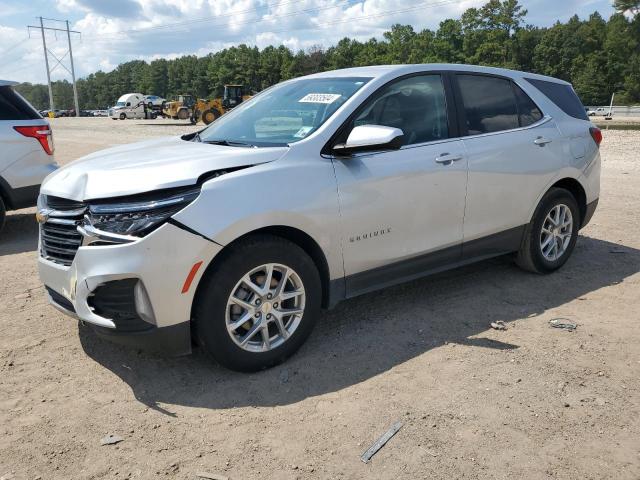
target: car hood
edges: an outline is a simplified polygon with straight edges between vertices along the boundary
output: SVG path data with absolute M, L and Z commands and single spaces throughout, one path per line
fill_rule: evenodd
M 72 162 L 49 175 L 42 184 L 41 193 L 81 201 L 142 193 L 167 188 L 194 185 L 203 174 L 220 170 L 251 166 L 274 161 L 281 157 L 288 151 L 288 147 L 253 148 L 223 146 L 182 140 L 180 137 L 168 137 L 119 146 L 96 152 Z

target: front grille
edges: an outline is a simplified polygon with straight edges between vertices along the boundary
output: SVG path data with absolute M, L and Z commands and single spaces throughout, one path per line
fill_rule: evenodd
M 76 253 L 82 242 L 82 236 L 77 230 L 77 226 L 80 224 L 87 206 L 82 203 L 57 197 L 46 196 L 46 206 L 50 211 L 47 221 L 41 225 L 41 253 L 43 257 L 56 263 L 68 266 L 72 263 Z
M 88 305 L 96 315 L 112 320 L 116 326 L 117 330 L 125 332 L 135 332 L 147 330 L 153 328 L 153 325 L 144 321 L 137 313 L 135 305 L 135 294 L 134 292 L 138 279 L 125 279 L 123 280 L 111 281 L 101 285 L 96 288 L 88 299 Z

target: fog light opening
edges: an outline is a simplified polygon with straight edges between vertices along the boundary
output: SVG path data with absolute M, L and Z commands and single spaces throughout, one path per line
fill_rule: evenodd
M 152 306 L 147 292 L 142 281 L 138 280 L 134 289 L 134 298 L 136 311 L 140 318 L 146 322 L 151 324 L 156 325 L 156 321 Z

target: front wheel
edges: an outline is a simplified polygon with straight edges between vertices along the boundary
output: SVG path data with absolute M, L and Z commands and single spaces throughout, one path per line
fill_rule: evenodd
M 125 120 L 127 118 L 125 113 L 121 113 L 119 116 L 120 121 L 121 120 Z
M 523 269 L 537 273 L 550 273 L 560 268 L 569 258 L 575 246 L 581 220 L 577 202 L 570 192 L 561 188 L 552 188 L 541 200 L 527 229 L 524 241 L 516 259 L 517 264 Z
M 229 249 L 219 263 L 212 268 L 203 279 L 196 298 L 194 308 L 194 319 L 196 335 L 201 346 L 222 365 L 230 369 L 240 371 L 255 371 L 271 367 L 282 362 L 298 350 L 310 334 L 318 318 L 321 301 L 321 284 L 319 274 L 311 258 L 297 245 L 278 237 L 267 235 L 260 235 L 243 240 Z

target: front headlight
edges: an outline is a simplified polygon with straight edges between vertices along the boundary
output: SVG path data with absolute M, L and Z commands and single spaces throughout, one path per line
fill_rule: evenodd
M 125 200 L 116 202 L 112 200 L 89 202 L 89 208 L 82 227 L 95 236 L 97 231 L 113 234 L 112 240 L 117 240 L 119 236 L 124 242 L 127 238 L 143 237 L 160 226 L 176 213 L 193 201 L 200 194 L 200 187 L 151 193 L 129 197 Z

